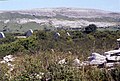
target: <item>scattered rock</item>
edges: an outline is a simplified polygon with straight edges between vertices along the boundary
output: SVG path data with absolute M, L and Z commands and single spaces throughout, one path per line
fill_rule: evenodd
M 66 64 L 66 60 L 64 59 L 63 59 L 59 61 L 58 64 Z
M 76 59 L 73 60 L 73 65 L 76 66 L 80 66 L 80 60 L 76 58 Z
M 0 38 L 5 38 L 5 36 L 3 32 L 0 32 Z

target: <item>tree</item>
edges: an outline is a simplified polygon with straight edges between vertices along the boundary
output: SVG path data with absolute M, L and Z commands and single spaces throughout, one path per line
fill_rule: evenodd
M 92 32 L 95 32 L 97 30 L 97 26 L 94 24 L 90 24 L 89 26 L 85 27 L 85 31 L 84 32 L 88 34 Z

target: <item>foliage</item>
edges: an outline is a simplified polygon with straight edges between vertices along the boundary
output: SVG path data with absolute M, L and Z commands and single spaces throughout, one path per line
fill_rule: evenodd
M 61 34 L 56 40 L 54 37 L 54 33 L 56 32 L 46 31 L 37 31 L 33 34 L 34 35 L 25 39 L 18 39 L 11 37 L 10 39 L 10 37 L 3 39 L 1 39 L 2 45 L 0 45 L 0 56 L 3 56 L 9 54 L 15 54 L 20 52 L 27 53 L 36 53 L 40 51 L 48 51 L 52 49 L 56 50 L 54 51 L 67 52 L 69 51 L 80 56 L 84 56 L 84 58 L 88 56 L 90 53 L 94 52 L 103 53 L 105 51 L 109 51 L 107 50 L 113 49 L 117 47 L 117 45 L 116 38 L 117 40 L 120 36 L 120 32 L 118 31 L 97 31 L 93 33 L 87 34 L 85 34 L 80 31 L 68 31 L 71 35 L 72 36 L 67 36 L 66 31 L 57 31 Z M 86 49 L 88 50 L 85 50 Z
M 108 71 L 106 68 L 102 69 L 99 69 L 95 67 L 90 66 L 84 67 L 76 67 L 72 66 L 72 62 L 76 57 L 80 59 L 80 61 L 86 60 L 86 56 L 87 57 L 93 52 L 97 52 L 102 54 L 104 52 L 117 47 L 117 44 L 116 39 L 120 37 L 120 31 L 98 31 L 91 33 L 87 34 L 83 33 L 80 31 L 67 31 L 68 32 L 69 32 L 71 36 L 67 36 L 66 31 L 63 31 L 65 30 L 60 31 L 56 31 L 60 33 L 60 35 L 56 40 L 54 37 L 54 31 L 37 31 L 31 36 L 25 39 L 14 39 L 6 38 L 7 41 L 4 43 L 0 45 L 0 57 L 2 57 L 9 54 L 12 54 L 17 57 L 16 61 L 12 63 L 16 66 L 12 72 L 8 73 L 8 68 L 7 65 L 1 64 L 0 69 L 0 73 L 1 73 L 0 77 L 1 81 L 45 81 L 46 79 L 50 79 L 53 81 L 119 81 L 120 68 L 117 65 L 116 69 Z M 59 60 L 63 60 L 61 59 L 65 58 L 67 63 L 62 65 L 58 64 Z M 4 39 L 1 39 L 1 43 Z
M 67 53 L 57 52 L 53 53 L 47 52 L 41 52 L 43 53 L 32 55 L 28 55 L 26 54 L 17 56 L 16 61 L 12 63 L 15 65 L 15 69 L 9 72 L 6 70 L 8 70 L 6 66 L 5 68 L 5 65 L 1 65 L 0 68 L 1 75 L 0 76 L 1 81 L 5 80 L 6 81 L 46 81 L 48 79 L 52 81 L 119 81 L 120 73 L 120 68 L 118 67 L 112 70 L 107 70 L 107 68 L 100 69 L 96 67 L 92 66 L 75 67 L 70 64 L 69 65 L 70 60 L 74 59 L 75 58 L 74 55 L 69 54 Z M 59 58 L 63 58 L 68 59 L 66 64 L 60 65 L 62 64 L 58 64 Z M 71 58 L 72 57 L 74 58 Z M 72 64 L 72 61 L 71 62 Z M 4 75 L 5 74 L 7 75 Z
M 4 35 L 6 35 L 6 37 L 5 38 L 1 38 L 0 40 L 0 44 L 5 44 L 8 43 L 6 44 L 16 41 L 16 39 L 13 34 L 9 33 L 8 33 Z
M 84 32 L 88 34 L 88 33 L 95 32 L 97 30 L 97 26 L 94 24 L 90 24 L 89 26 L 85 27 L 85 31 Z

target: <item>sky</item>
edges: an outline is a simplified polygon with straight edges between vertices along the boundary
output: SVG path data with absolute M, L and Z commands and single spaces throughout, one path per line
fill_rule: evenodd
M 86 8 L 97 9 L 109 11 L 120 12 L 120 0 L 0 0 L 0 10 L 22 10 L 20 9 L 24 10 L 27 9 L 42 8 L 51 8 L 62 7 L 66 7 L 81 8 Z

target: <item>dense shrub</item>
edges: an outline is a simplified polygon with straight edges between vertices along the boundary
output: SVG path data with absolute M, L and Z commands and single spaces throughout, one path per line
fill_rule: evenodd
M 116 39 L 120 37 L 120 32 L 118 31 L 97 31 L 93 33 L 87 34 L 85 34 L 80 31 L 68 31 L 71 35 L 72 36 L 67 36 L 66 33 L 66 31 L 57 31 L 62 35 L 56 39 L 54 37 L 54 33 L 56 32 L 46 31 L 39 31 L 32 34 L 34 35 L 25 39 L 17 39 L 7 38 L 7 40 L 5 39 L 1 39 L 2 41 L 0 42 L 9 41 L 4 44 L 0 45 L 0 56 L 10 54 L 16 54 L 18 52 L 32 53 L 32 54 L 36 53 L 40 51 L 48 51 L 52 49 L 57 50 L 55 51 L 67 52 L 69 51 L 80 56 L 84 56 L 85 57 L 89 55 L 89 54 L 93 52 L 97 52 L 102 53 L 111 49 L 113 49 L 117 47 L 117 44 Z
M 15 69 L 9 72 L 8 69 L 9 68 L 5 66 L 7 65 L 1 65 L 0 68 L 0 74 L 1 72 L 0 79 L 2 81 L 46 81 L 46 79 L 49 79 L 51 81 L 119 81 L 120 73 L 120 68 L 117 66 L 115 69 L 111 70 L 107 70 L 106 68 L 100 69 L 96 67 L 92 66 L 75 67 L 70 64 L 69 62 L 73 63 L 71 62 L 73 61 L 69 61 L 75 58 L 75 56 L 70 54 L 59 52 L 52 53 L 48 52 L 41 52 L 43 53 L 33 55 L 29 55 L 25 54 L 21 56 L 18 56 L 13 64 L 15 65 Z M 59 58 L 64 58 L 68 59 L 67 64 L 58 64 Z
M 97 26 L 94 24 L 90 24 L 89 26 L 85 27 L 85 31 L 84 32 L 88 34 L 92 32 L 95 32 L 97 30 Z

